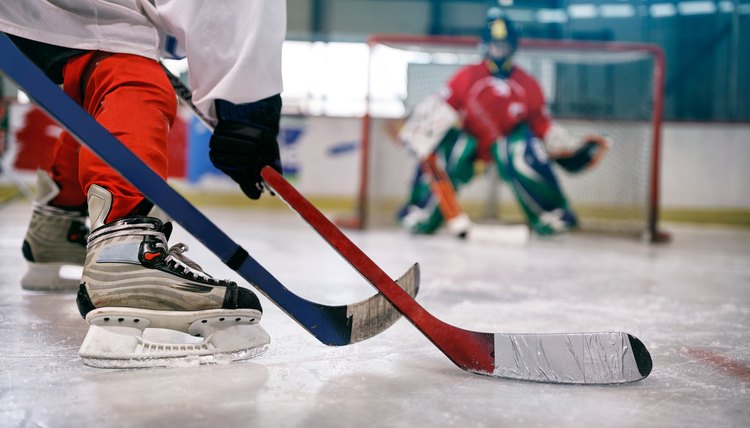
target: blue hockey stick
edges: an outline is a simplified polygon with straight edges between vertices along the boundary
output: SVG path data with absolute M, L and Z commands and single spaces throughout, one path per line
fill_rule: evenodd
M 81 143 L 87 146 L 163 210 L 218 257 L 224 263 L 238 273 L 321 342 L 333 346 L 343 346 L 363 340 L 378 334 L 397 321 L 401 316 L 380 293 L 363 301 L 343 306 L 328 306 L 303 299 L 286 288 L 243 249 L 207 218 L 97 122 L 48 78 L 27 58 L 22 54 L 5 34 L 0 33 L 0 68 L 44 110 Z M 415 263 L 397 282 L 412 296 L 417 294 L 419 279 L 419 269 Z

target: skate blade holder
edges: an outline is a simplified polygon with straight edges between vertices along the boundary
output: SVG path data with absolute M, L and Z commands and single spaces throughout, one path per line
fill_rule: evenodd
M 94 309 L 86 317 L 89 324 L 93 326 L 112 328 L 125 327 L 134 328 L 143 331 L 148 328 L 172 330 L 185 333 L 195 337 L 207 337 L 213 333 L 234 326 L 250 325 L 257 324 L 261 317 L 261 313 L 255 309 L 234 310 L 230 313 L 226 310 L 221 309 L 204 311 L 161 311 L 137 309 L 129 309 L 127 313 L 112 310 L 108 308 Z
M 90 326 L 79 353 L 85 364 L 96 367 L 109 368 L 126 368 L 194 365 L 252 358 L 264 352 L 270 341 L 270 337 L 258 323 L 260 316 L 259 311 L 249 310 L 247 314 L 214 314 L 210 316 L 194 317 L 195 312 L 161 314 L 156 311 L 135 310 L 144 313 L 136 315 L 128 314 L 90 314 L 87 318 Z M 145 317 L 149 311 L 150 318 Z
M 21 283 L 23 290 L 36 291 L 69 292 L 78 290 L 83 267 L 65 263 L 29 263 L 29 269 L 22 279 Z

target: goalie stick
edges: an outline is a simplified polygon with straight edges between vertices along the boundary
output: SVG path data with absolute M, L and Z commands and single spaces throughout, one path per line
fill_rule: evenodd
M 450 179 L 444 169 L 437 165 L 436 155 L 433 153 L 421 162 L 420 166 L 423 172 L 427 177 L 431 189 L 437 200 L 439 209 L 444 218 L 450 232 L 461 238 L 467 238 L 470 231 L 471 222 L 468 216 L 463 210 L 458 202 L 454 187 L 451 183 Z
M 265 167 L 261 174 L 265 181 L 280 196 L 340 254 L 356 269 L 457 366 L 469 372 L 497 377 L 551 383 L 588 384 L 614 384 L 638 381 L 648 376 L 652 368 L 652 361 L 649 352 L 640 340 L 629 334 L 621 332 L 528 334 L 484 333 L 462 329 L 443 322 L 431 314 L 404 292 L 381 269 L 287 181 L 271 167 Z
M 427 179 L 431 190 L 437 200 L 439 209 L 445 220 L 449 232 L 461 239 L 468 239 L 474 241 L 501 242 L 522 244 L 528 242 L 530 238 L 530 231 L 527 225 L 482 225 L 474 223 L 463 210 L 458 200 L 455 189 L 446 171 L 437 162 L 437 156 L 433 153 L 419 164 Z
M 27 58 L 20 52 L 5 34 L 0 33 L 0 68 L 32 99 L 81 143 L 86 145 L 121 174 L 147 197 L 166 212 L 188 232 L 202 243 L 224 263 L 238 273 L 321 342 L 331 346 L 343 346 L 375 336 L 396 322 L 401 316 L 380 293 L 358 303 L 339 306 L 328 306 L 306 300 L 287 289 L 241 247 L 230 238 L 121 143 L 51 81 Z M 416 263 L 397 281 L 411 295 L 416 295 L 419 281 L 419 269 Z

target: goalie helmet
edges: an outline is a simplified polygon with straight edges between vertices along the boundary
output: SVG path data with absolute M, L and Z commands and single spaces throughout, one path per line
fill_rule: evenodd
M 488 10 L 485 24 L 481 31 L 482 47 L 483 56 L 488 59 L 495 74 L 505 74 L 509 73 L 512 66 L 511 58 L 517 49 L 519 36 L 518 30 L 513 22 L 508 19 L 500 8 L 494 7 Z

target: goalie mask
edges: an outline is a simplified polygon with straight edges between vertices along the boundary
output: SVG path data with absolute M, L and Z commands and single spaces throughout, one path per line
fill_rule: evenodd
M 499 8 L 490 8 L 487 13 L 487 19 L 485 25 L 481 30 L 482 46 L 483 53 L 493 71 L 493 74 L 506 75 L 510 72 L 512 65 L 511 59 L 518 46 L 518 32 L 513 22 L 506 18 L 503 13 Z

